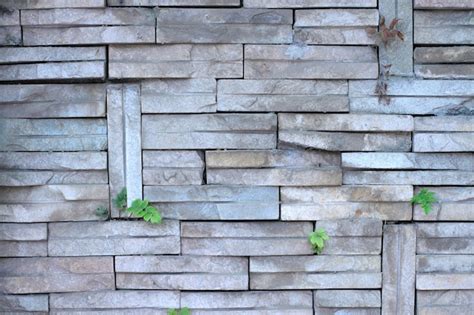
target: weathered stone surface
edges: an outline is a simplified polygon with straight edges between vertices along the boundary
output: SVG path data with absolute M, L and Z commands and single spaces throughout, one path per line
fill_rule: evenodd
M 343 177 L 343 184 L 352 185 L 426 185 L 431 186 L 454 185 L 461 185 L 468 186 L 474 184 L 474 172 L 468 171 L 345 171 Z
M 382 243 L 381 237 L 338 237 L 330 236 L 330 239 L 326 241 L 324 249 L 322 253 L 324 255 L 377 255 L 381 253 L 381 249 Z
M 278 219 L 279 215 L 279 193 L 277 187 L 256 187 L 203 185 L 205 186 L 145 186 L 145 198 L 151 201 L 162 213 L 164 217 L 182 220 L 265 220 Z
M 207 6 L 232 7 L 236 7 L 240 6 L 240 0 L 107 0 L 108 6 L 158 6 L 162 7 L 171 6 L 175 7 L 186 6 L 196 7 L 203 6 Z
M 473 9 L 474 7 L 474 3 L 470 0 L 416 0 L 414 2 L 414 7 L 417 9 Z
M 352 169 L 405 169 L 448 170 L 474 170 L 474 155 L 466 153 L 388 153 L 384 152 L 368 153 L 360 153 L 342 153 L 342 167 Z
M 180 254 L 179 222 L 175 221 L 165 220 L 158 228 L 146 222 L 140 221 L 120 221 L 72 223 L 50 223 L 49 228 L 48 251 L 49 256 L 95 256 L 106 255 L 163 254 Z
M 141 99 L 142 113 L 186 113 L 209 112 L 216 112 L 216 79 L 191 79 L 187 80 L 179 79 L 168 79 L 166 80 L 155 80 L 143 81 L 141 84 Z
M 291 10 L 280 10 L 248 9 L 156 9 L 157 21 L 156 43 L 261 43 L 265 44 L 278 43 L 292 43 L 292 30 L 293 16 Z
M 452 11 L 446 10 L 440 11 L 416 10 L 414 13 L 414 40 L 415 44 L 474 44 L 474 34 L 472 31 L 472 15 L 469 10 L 461 11 Z
M 104 200 L 108 199 L 108 189 L 107 185 L 42 185 L 44 186 L 32 187 L 0 187 L 0 203 L 12 203 L 20 201 L 26 203 L 60 202 L 70 201 L 93 200 Z
M 198 151 L 143 151 L 143 185 L 201 185 L 203 182 L 203 176 L 205 164 L 204 161 L 204 154 Z
M 0 81 L 8 81 L 53 80 L 76 79 L 104 79 L 105 75 L 105 47 L 16 47 L 14 48 L 0 48 Z
M 377 3 L 376 0 L 243 0 L 244 7 L 253 7 L 258 8 L 262 7 L 271 8 L 304 8 L 319 7 L 323 8 L 330 7 L 376 7 Z
M 101 117 L 105 117 L 105 89 L 103 84 L 37 84 L 35 85 L 0 85 L 0 93 L 3 97 L 0 101 L 0 115 L 4 118 L 48 118 Z
M 460 132 L 456 133 L 415 133 L 413 137 L 413 151 L 416 152 L 470 152 L 474 151 L 474 132 Z
M 287 111 L 292 112 L 305 112 L 309 111 L 334 112 L 341 112 L 348 111 L 348 85 L 345 81 L 301 80 L 219 80 L 218 83 L 217 107 L 219 111 L 230 111 L 257 112 L 266 111 L 283 112 Z
M 379 62 L 381 66 L 386 65 L 390 65 L 390 75 L 409 76 L 413 75 L 413 0 L 400 0 L 396 1 L 390 0 L 379 0 L 379 14 L 385 18 L 386 24 L 388 27 L 393 19 L 399 19 L 396 29 L 403 33 L 404 37 L 403 41 L 397 38 L 393 40 L 387 45 L 383 44 L 379 45 Z
M 1 294 L 0 297 L 0 312 L 3 312 L 13 314 L 21 314 L 21 312 L 27 313 L 28 312 L 38 312 L 38 314 L 44 314 L 42 312 L 47 313 L 49 309 L 48 302 L 48 294 L 34 295 L 5 295 Z
M 0 186 L 29 186 L 44 185 L 51 184 L 49 185 L 66 184 L 107 184 L 108 180 L 107 172 L 105 171 L 7 171 L 0 171 Z
M 47 228 L 46 224 L 12 224 L 0 223 L 0 257 L 16 257 L 39 256 L 47 256 Z
M 383 248 L 383 267 L 382 306 L 382 314 L 414 314 L 415 310 L 415 283 L 416 265 L 415 258 L 417 241 L 415 227 L 412 225 L 387 225 L 384 227 Z
M 115 268 L 117 275 L 117 288 L 122 289 L 133 289 L 200 290 L 246 290 L 248 285 L 248 258 L 226 257 L 179 256 L 126 256 L 124 257 L 116 257 Z
M 243 61 L 243 52 L 242 45 L 234 44 L 218 44 L 214 45 L 194 44 L 177 44 L 175 45 L 123 45 L 117 46 L 113 45 L 109 47 L 109 74 L 110 78 L 224 78 L 238 78 L 242 77 L 243 73 L 242 65 Z
M 105 0 L 83 0 L 79 1 L 75 0 L 3 0 L 1 4 L 8 8 L 29 9 L 40 9 L 63 8 L 76 8 L 85 7 L 89 8 L 96 7 L 105 7 Z
M 423 315 L 442 314 L 469 314 L 472 310 L 474 306 L 474 290 L 450 290 L 448 291 L 417 291 L 417 314 Z
M 88 312 L 96 312 L 108 314 L 138 314 L 139 311 L 143 314 L 159 314 L 164 313 L 167 308 L 179 308 L 180 298 L 179 292 L 173 291 L 159 291 L 155 290 L 145 291 L 117 290 L 115 291 L 89 292 L 67 293 L 51 294 L 50 299 L 50 307 L 53 314 Z
M 127 191 L 127 203 L 129 207 L 134 199 L 142 199 L 142 189 L 141 126 L 140 89 L 139 85 L 113 85 L 108 88 L 107 93 L 107 106 L 108 142 L 109 148 L 108 153 L 109 163 L 108 167 L 109 171 L 110 185 L 110 204 L 112 217 L 120 217 L 121 214 L 114 204 L 112 199 L 125 187 Z
M 276 115 L 271 113 L 266 114 L 218 114 L 196 115 L 143 115 L 143 125 L 148 127 L 142 129 L 142 140 L 144 149 L 224 149 L 271 149 L 276 147 Z
M 53 292 L 96 291 L 114 289 L 114 276 L 113 257 L 82 257 L 68 258 L 43 257 L 41 258 L 8 258 L 0 259 L 0 291 L 7 294 L 47 293 Z
M 308 291 L 281 291 L 277 292 L 273 291 L 244 291 L 242 292 L 185 292 L 181 293 L 181 304 L 184 305 L 197 312 L 202 314 L 215 312 L 221 314 L 243 314 L 256 315 L 269 313 L 279 315 L 312 315 L 312 294 Z
M 9 9 L 0 11 L 0 45 L 12 46 L 13 45 L 20 45 L 22 40 L 21 34 L 20 19 L 20 15 L 19 10 Z
M 21 16 L 21 20 L 23 31 L 23 42 L 27 45 L 70 45 L 93 44 L 128 43 L 155 43 L 155 16 L 152 9 L 142 8 L 79 8 L 73 9 L 67 8 L 65 9 L 25 10 Z
M 353 309 L 362 308 L 381 308 L 381 300 L 380 291 L 374 290 L 319 290 L 314 292 L 314 299 L 316 310 L 320 308 L 349 308 Z
M 329 236 L 352 236 L 356 237 L 371 236 L 382 236 L 382 221 L 375 219 L 353 219 L 351 220 L 321 220 L 316 223 L 316 228 L 322 228 L 326 231 Z
M 325 9 L 321 10 L 295 10 L 295 27 L 341 27 L 364 26 L 377 26 L 379 17 L 377 9 Z
M 471 274 L 418 274 L 416 277 L 416 286 L 417 290 L 474 290 L 474 274 L 470 273 Z
M 417 254 L 474 254 L 474 231 L 472 223 L 428 223 L 424 224 L 417 224 Z
M 2 136 L 0 139 L 0 151 L 98 151 L 107 149 L 107 131 L 105 119 L 70 119 L 66 120 L 56 119 L 0 119 L 0 132 Z
M 416 76 L 428 79 L 474 79 L 474 64 L 427 64 L 425 65 L 415 65 L 415 72 Z
M 182 253 L 191 255 L 232 256 L 260 256 L 283 255 L 303 255 L 312 253 L 310 246 L 307 240 L 307 236 L 312 230 L 313 226 L 310 222 L 292 223 L 280 222 L 248 223 L 188 222 L 182 222 L 181 229 Z
M 246 45 L 245 49 L 244 78 L 249 79 L 358 79 L 378 78 L 378 67 L 377 58 L 374 50 L 370 47 L 313 46 L 297 45 Z
M 432 205 L 432 210 L 429 214 L 425 214 L 420 205 L 415 205 L 414 210 L 414 219 L 422 221 L 474 221 L 474 187 L 430 187 L 429 190 L 435 193 L 435 195 L 438 201 Z M 417 193 L 421 188 L 416 188 Z
M 329 28 L 323 27 L 317 28 L 296 28 L 294 31 L 294 41 L 298 43 L 310 44 L 343 45 L 376 45 L 376 40 L 374 36 L 370 36 L 367 29 L 375 29 L 375 27 L 370 27 L 366 28 L 362 27 L 353 28 L 339 27 L 331 27 Z
M 470 116 L 458 116 L 454 117 L 415 117 L 415 131 L 430 131 L 463 132 L 474 132 L 474 117 Z
M 469 255 L 417 255 L 416 260 L 416 267 L 418 273 L 432 273 L 436 272 L 443 273 L 468 273 L 472 272 L 474 268 L 473 264 L 473 257 Z
M 444 63 L 465 63 L 474 62 L 474 48 L 469 46 L 454 46 L 452 47 L 418 47 L 415 49 L 414 56 L 416 62 L 421 64 Z

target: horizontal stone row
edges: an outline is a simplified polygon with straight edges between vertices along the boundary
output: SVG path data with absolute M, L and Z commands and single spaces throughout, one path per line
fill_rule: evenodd
M 470 45 L 474 44 L 474 35 L 472 31 L 472 10 L 466 10 L 452 11 L 446 10 L 414 10 L 414 43 L 422 45 L 435 45 L 439 44 L 444 45 Z M 460 9 L 464 9 L 461 2 L 459 2 L 461 5 Z M 469 9 L 469 3 L 466 9 Z M 450 3 L 454 3 L 454 1 L 450 1 Z
M 249 8 L 304 8 L 351 7 L 376 7 L 377 3 L 376 0 L 316 0 L 318 1 L 310 0 L 243 0 L 243 6 Z M 238 7 L 241 5 L 241 1 L 237 0 L 107 0 L 107 6 L 155 6 L 164 7 L 168 6 L 179 7 L 199 7 L 203 6 L 210 7 Z M 103 0 L 88 0 L 90 1 L 101 2 Z
M 420 47 L 416 48 L 414 53 L 415 61 L 415 72 L 417 76 L 430 79 L 474 79 L 474 47 L 466 46 L 455 46 L 453 47 Z
M 22 39 L 21 35 L 20 16 L 20 11 L 13 9 L 2 10 L 0 14 L 0 45 L 5 46 L 13 46 L 21 44 Z

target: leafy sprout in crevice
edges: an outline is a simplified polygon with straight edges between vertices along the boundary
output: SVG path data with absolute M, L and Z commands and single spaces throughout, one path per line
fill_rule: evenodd
M 186 307 L 184 307 L 180 309 L 168 309 L 167 314 L 170 315 L 190 315 L 191 313 L 190 309 Z
M 153 224 L 158 224 L 162 222 L 162 218 L 161 215 L 156 208 L 151 205 L 150 205 L 148 200 L 143 200 L 137 199 L 132 202 L 131 206 L 126 209 L 126 211 L 138 217 L 143 218 L 144 221 L 149 222 Z
M 320 228 L 317 229 L 310 233 L 308 239 L 312 247 L 314 252 L 317 254 L 321 254 L 325 246 L 325 240 L 326 242 L 329 238 L 329 237 L 324 229 Z
M 123 188 L 117 195 L 113 200 L 114 205 L 118 208 L 122 210 L 125 210 L 127 207 L 127 192 L 126 188 Z
M 415 194 L 411 200 L 412 204 L 420 204 L 423 210 L 426 215 L 430 213 L 432 211 L 432 207 L 433 203 L 438 202 L 437 198 L 435 197 L 435 193 L 425 188 L 422 188 L 416 195 Z

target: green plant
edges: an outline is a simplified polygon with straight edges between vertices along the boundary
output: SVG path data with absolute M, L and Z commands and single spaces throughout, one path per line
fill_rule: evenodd
M 329 237 L 324 229 L 320 228 L 318 228 L 310 234 L 308 238 L 310 243 L 312 246 L 313 250 L 316 254 L 320 254 L 323 250 L 325 245 L 325 241 L 329 239 Z
M 191 311 L 186 307 L 185 307 L 181 309 L 169 309 L 167 313 L 169 315 L 190 315 L 191 313 Z
M 99 217 L 104 219 L 108 218 L 109 213 L 108 209 L 104 206 L 100 206 L 96 209 L 95 214 Z
M 149 222 L 153 224 L 157 224 L 162 222 L 162 218 L 161 215 L 156 208 L 151 205 L 150 205 L 148 200 L 143 200 L 137 199 L 132 202 L 131 206 L 126 209 L 126 211 L 127 211 L 138 217 L 140 217 L 144 219 L 144 221 Z
M 367 29 L 367 32 L 371 35 L 377 35 L 379 39 L 384 45 L 385 47 L 391 42 L 398 38 L 404 42 L 404 34 L 398 30 L 397 31 L 397 26 L 401 19 L 392 19 L 388 28 L 385 24 L 385 17 L 381 15 L 379 25 L 379 29 L 378 31 L 372 28 Z
M 426 215 L 430 213 L 432 210 L 432 204 L 438 201 L 436 197 L 435 198 L 435 193 L 430 191 L 428 189 L 422 188 L 411 200 L 412 204 L 420 204 L 423 210 Z
M 123 188 L 117 195 L 113 200 L 114 205 L 118 208 L 124 210 L 127 208 L 127 192 L 126 188 Z

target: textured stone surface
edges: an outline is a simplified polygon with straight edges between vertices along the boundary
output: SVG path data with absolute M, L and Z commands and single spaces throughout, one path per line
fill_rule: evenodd
M 306 8 L 319 7 L 323 8 L 330 7 L 375 7 L 377 4 L 376 0 L 243 0 L 244 7 L 257 7 L 280 8 Z
M 309 46 L 302 45 L 245 45 L 245 52 L 244 75 L 245 79 L 364 79 L 377 78 L 378 74 L 378 69 L 377 58 L 374 50 L 369 47 Z
M 278 219 L 279 215 L 279 195 L 278 188 L 274 187 L 254 187 L 232 186 L 220 185 L 218 186 L 210 185 L 204 186 L 145 186 L 145 198 L 149 200 L 159 208 L 165 217 L 183 220 L 265 220 Z
M 62 258 L 48 257 L 42 258 L 6 258 L 0 259 L 0 292 L 11 294 L 44 293 L 51 292 L 99 291 L 114 288 L 114 278 L 113 257 L 78 257 L 72 258 L 66 257 Z
M 346 313 L 353 314 L 380 314 L 381 300 L 380 291 L 374 290 L 318 290 L 314 292 L 314 305 L 316 314 Z
M 469 314 L 474 306 L 474 290 L 451 290 L 447 291 L 417 291 L 417 314 L 424 315 L 458 313 L 460 314 L 464 313 Z
M 474 253 L 474 234 L 473 223 L 428 223 L 424 224 L 420 223 L 417 226 L 417 254 L 472 254 Z
M 9 9 L 11 10 L 3 10 L 0 14 L 0 45 L 10 46 L 17 45 L 21 44 L 22 38 L 21 38 L 20 15 L 20 10 Z
M 217 107 L 219 111 L 260 112 L 260 111 L 291 112 L 295 111 L 302 112 L 316 111 L 327 112 L 343 112 L 348 111 L 349 102 L 347 97 L 348 89 L 348 85 L 345 81 L 301 80 L 220 80 L 218 84 Z
M 48 302 L 48 294 L 38 294 L 36 295 L 0 295 L 0 311 L 7 313 L 18 313 L 25 312 L 23 313 L 32 312 L 38 312 L 39 314 L 43 314 L 39 312 L 47 313 L 49 309 Z
M 156 43 L 261 43 L 265 44 L 278 43 L 292 43 L 292 30 L 293 16 L 291 10 L 232 9 L 156 9 L 157 23 Z
M 426 185 L 430 186 L 451 185 L 457 185 L 468 186 L 474 184 L 474 172 L 470 171 L 436 171 L 431 171 L 345 171 L 343 177 L 343 184 L 360 185 Z
M 474 132 L 461 132 L 457 133 L 415 133 L 413 139 L 413 151 L 418 152 L 470 152 L 474 151 Z
M 47 228 L 46 224 L 12 224 L 0 223 L 0 257 L 17 257 L 40 256 L 47 256 Z
M 174 45 L 111 45 L 109 48 L 109 76 L 112 78 L 237 78 L 242 76 L 242 68 L 243 50 L 242 45 L 234 44 L 220 44 L 214 45 L 194 44 L 178 44 Z
M 107 4 L 110 6 L 158 6 L 162 7 L 171 6 L 178 6 L 176 7 L 184 6 L 188 6 L 195 7 L 204 6 L 235 7 L 240 5 L 240 0 L 107 0 Z
M 472 31 L 472 12 L 468 10 L 460 11 L 447 11 L 441 10 L 437 11 L 423 10 L 416 10 L 414 13 L 414 40 L 415 44 L 474 44 L 474 35 Z
M 7 8 L 30 9 L 39 9 L 62 8 L 99 7 L 105 7 L 105 0 L 83 0 L 79 1 L 73 0 L 5 0 L 2 2 Z
M 443 0 L 415 0 L 414 3 L 414 7 L 417 9 L 473 9 L 474 7 L 474 3 L 470 0 L 454 0 L 456 1 L 451 0 L 447 1 Z
M 216 80 L 212 79 L 191 79 L 187 80 L 175 79 L 165 79 L 163 80 L 151 80 L 142 82 L 141 87 L 141 99 L 142 113 L 185 113 L 216 112 Z
M 182 249 L 182 253 L 188 255 L 233 256 L 260 256 L 283 255 L 296 255 L 311 254 L 311 249 L 307 239 L 307 235 L 312 231 L 312 226 L 309 222 L 293 223 L 278 222 L 252 223 L 188 222 L 181 223 Z
M 201 290 L 243 290 L 247 289 L 248 281 L 248 263 L 247 258 L 227 257 L 178 256 L 163 256 L 159 257 L 147 256 L 127 256 L 123 257 L 116 257 L 115 269 L 117 273 L 117 288 L 122 289 L 156 289 Z

